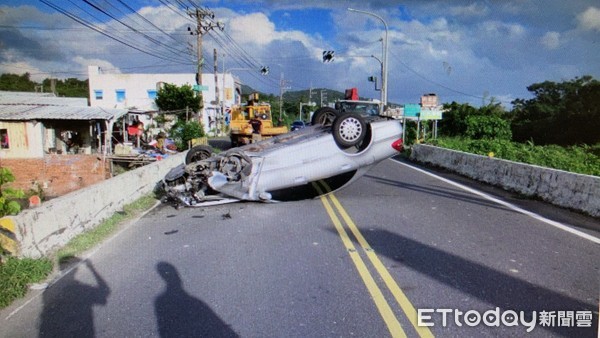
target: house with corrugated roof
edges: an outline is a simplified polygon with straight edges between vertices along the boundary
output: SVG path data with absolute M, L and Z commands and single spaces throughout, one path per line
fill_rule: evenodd
M 128 113 L 126 109 L 88 107 L 87 98 L 62 98 L 46 93 L 0 92 L 0 166 L 10 168 L 17 179 L 12 186 L 26 190 L 43 190 L 46 196 L 58 196 L 102 180 L 109 176 L 106 155 L 111 153 L 112 144 L 111 140 L 113 127 L 118 119 Z
M 0 92 L 0 150 L 2 158 L 40 158 L 47 154 L 106 153 L 110 152 L 110 136 L 113 125 L 119 117 L 127 114 L 127 110 L 87 106 L 87 98 L 62 98 L 43 93 Z

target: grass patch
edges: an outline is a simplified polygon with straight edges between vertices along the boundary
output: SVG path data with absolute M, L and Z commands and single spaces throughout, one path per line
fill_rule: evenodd
M 600 157 L 599 153 L 600 145 L 590 146 L 579 146 L 563 147 L 554 145 L 542 146 L 538 146 L 531 143 L 520 143 L 496 139 L 484 139 L 476 140 L 461 138 L 441 138 L 430 142 L 432 144 L 441 147 L 482 155 L 487 155 L 492 152 L 494 157 L 508 160 L 535 165 L 577 173 L 591 175 L 600 176 Z
M 130 204 L 124 206 L 123 211 L 115 213 L 114 215 L 104 221 L 96 227 L 76 236 L 71 240 L 62 248 L 56 253 L 56 257 L 59 264 L 67 263 L 79 254 L 90 249 L 108 237 L 116 231 L 123 222 L 135 218 L 155 204 L 157 199 L 152 195 L 147 195 Z
M 23 297 L 27 292 L 29 284 L 43 281 L 50 273 L 53 269 L 53 264 L 51 260 L 46 258 L 42 259 L 19 259 L 12 257 L 8 257 L 4 263 L 0 265 L 0 309 L 10 305 L 16 299 Z

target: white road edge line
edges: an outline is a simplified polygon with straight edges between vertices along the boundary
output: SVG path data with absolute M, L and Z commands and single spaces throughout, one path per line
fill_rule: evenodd
M 504 201 L 482 192 L 468 187 L 459 183 L 452 181 L 416 167 L 394 159 L 389 159 L 395 162 L 427 175 L 464 190 L 506 207 L 512 210 L 528 216 L 557 228 L 593 242 L 600 245 L 600 238 L 596 237 L 563 224 L 546 218 L 533 212 L 528 211 L 508 202 Z
M 82 265 L 108 243 L 120 235 L 125 231 L 131 228 L 131 226 L 157 207 L 162 203 L 158 200 L 152 207 L 136 217 L 128 221 L 115 233 L 100 243 L 94 248 L 84 255 L 80 261 L 66 270 L 62 271 L 50 281 L 48 283 L 47 287 L 41 290 L 35 290 L 38 292 L 33 295 L 24 303 L 9 313 L 5 320 L 9 319 L 15 315 L 45 292 L 49 288 L 58 282 L 64 277 Z

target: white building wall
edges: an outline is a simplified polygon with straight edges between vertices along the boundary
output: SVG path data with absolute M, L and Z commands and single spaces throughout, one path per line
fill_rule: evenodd
M 0 129 L 8 129 L 9 139 L 9 148 L 4 149 L 0 149 L 0 158 L 42 158 L 44 155 L 44 131 L 43 124 L 38 122 L 24 121 L 18 121 L 14 122 L 8 121 L 0 121 Z
M 149 98 L 149 91 L 158 91 L 158 84 L 162 82 L 179 86 L 186 85 L 196 85 L 195 74 L 117 74 L 105 73 L 97 66 L 88 66 L 90 106 L 148 111 L 158 110 L 153 98 Z M 210 131 L 212 123 L 216 118 L 216 114 L 220 109 L 220 104 L 215 106 L 216 97 L 214 74 L 202 74 L 202 80 L 203 86 L 208 86 L 208 91 L 202 91 L 203 96 L 204 108 L 202 112 L 203 122 L 206 131 Z M 219 98 L 226 108 L 241 101 L 235 89 L 240 86 L 231 74 L 217 74 L 219 90 Z M 120 103 L 117 99 L 117 94 L 120 90 L 124 91 L 125 97 Z M 97 99 L 95 93 L 102 90 L 102 99 Z

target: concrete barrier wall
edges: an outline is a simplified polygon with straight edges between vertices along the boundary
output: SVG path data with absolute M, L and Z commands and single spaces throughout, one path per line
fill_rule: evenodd
M 124 206 L 153 191 L 156 185 L 170 169 L 183 162 L 185 153 L 174 155 L 153 163 L 122 174 L 104 181 L 43 203 L 38 207 L 26 210 L 16 216 L 6 217 L 15 224 L 16 229 L 15 234 L 18 245 L 18 256 L 36 258 L 43 256 L 55 249 L 66 244 L 70 239 L 83 232 L 94 227 L 117 212 L 122 210 Z
M 413 145 L 410 159 L 416 161 L 441 167 L 477 180 L 497 186 L 529 196 L 539 197 L 543 200 L 556 205 L 580 211 L 596 217 L 600 216 L 600 177 L 573 173 L 483 156 L 477 155 L 425 145 Z

